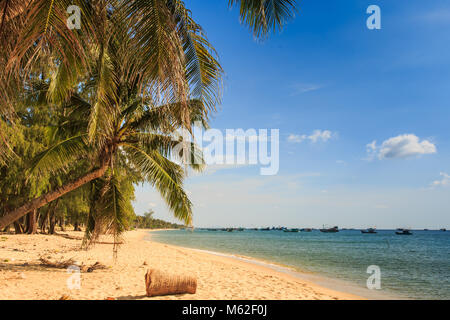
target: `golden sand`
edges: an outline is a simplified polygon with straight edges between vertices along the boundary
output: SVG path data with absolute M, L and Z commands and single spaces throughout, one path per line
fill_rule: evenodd
M 56 235 L 0 235 L 0 299 L 59 299 L 65 295 L 73 299 L 103 300 L 108 298 L 121 299 L 215 299 L 224 300 L 235 299 L 276 300 L 359 299 L 359 297 L 347 293 L 334 291 L 263 266 L 231 258 L 144 240 L 148 232 L 143 230 L 126 232 L 116 262 L 113 258 L 113 246 L 109 244 L 98 244 L 87 251 L 80 249 L 81 241 L 66 238 Z M 193 295 L 183 295 L 147 298 L 145 294 L 145 283 L 144 276 L 148 268 L 155 268 L 174 274 L 185 274 L 197 277 L 198 281 L 197 293 Z M 80 264 L 89 265 L 99 262 L 108 268 L 80 274 L 81 283 L 80 288 L 73 287 L 75 274 L 63 269 L 55 269 L 41 265 L 39 257 L 55 261 L 63 261 L 72 259 Z M 82 237 L 82 232 L 65 232 L 71 236 Z M 68 279 L 73 288 L 68 288 Z M 104 237 L 101 241 L 111 241 Z

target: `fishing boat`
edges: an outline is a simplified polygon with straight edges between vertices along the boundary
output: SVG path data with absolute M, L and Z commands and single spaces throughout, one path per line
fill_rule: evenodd
M 375 228 L 369 228 L 365 230 L 361 230 L 361 233 L 366 234 L 375 234 L 377 233 Z
M 338 226 L 336 226 L 332 228 L 326 228 L 320 229 L 320 232 L 327 233 L 335 233 L 339 232 L 339 230 Z
M 296 233 L 299 232 L 299 229 L 285 229 L 284 232 Z
M 412 235 L 412 232 L 410 230 L 406 229 L 396 229 L 399 231 L 396 231 L 396 234 L 399 235 Z

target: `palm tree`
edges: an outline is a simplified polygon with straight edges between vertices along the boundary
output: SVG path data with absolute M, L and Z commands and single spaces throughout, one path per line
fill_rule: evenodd
M 189 224 L 192 217 L 191 204 L 182 187 L 184 169 L 169 159 L 173 154 L 175 130 L 182 128 L 189 130 L 194 119 L 206 122 L 209 114 L 219 102 L 222 70 L 216 58 L 216 52 L 181 0 L 94 0 L 90 1 L 78 0 L 1 0 L 0 5 L 0 68 L 5 70 L 0 77 L 0 109 L 3 113 L 0 121 L 10 118 L 16 102 L 24 99 L 24 90 L 31 88 L 39 101 L 64 106 L 68 116 L 65 131 L 54 136 L 64 137 L 37 159 L 33 169 L 38 173 L 65 168 L 80 157 L 88 157 L 94 165 L 91 170 L 73 181 L 26 204 L 10 211 L 0 218 L 0 229 L 28 213 L 90 182 L 106 176 L 106 186 L 116 200 L 112 203 L 115 214 L 120 211 L 120 196 L 117 191 L 118 162 L 139 170 L 143 177 L 158 189 L 176 216 Z M 242 21 L 249 26 L 257 37 L 267 36 L 271 31 L 281 27 L 295 12 L 295 0 L 229 0 L 229 7 L 239 6 Z M 66 25 L 66 8 L 73 3 L 82 9 L 83 30 L 69 30 Z M 190 157 L 198 157 L 193 146 Z
M 74 80 L 81 71 L 86 71 L 93 46 L 97 47 L 97 53 L 100 58 L 103 54 L 103 45 L 113 34 L 110 22 L 112 15 L 119 21 L 126 21 L 125 26 L 134 39 L 129 44 L 128 50 L 146 59 L 134 70 L 130 70 L 144 87 L 149 78 L 159 77 L 160 82 L 165 84 L 162 88 L 168 93 L 173 90 L 182 96 L 186 74 L 188 83 L 194 84 L 196 93 L 206 95 L 210 108 L 217 102 L 215 90 L 217 86 L 204 86 L 210 77 L 217 80 L 216 62 L 210 54 L 213 49 L 203 36 L 203 30 L 193 19 L 190 12 L 181 0 L 42 0 L 0 0 L 0 67 L 6 71 L 0 80 L 0 94 L 4 98 L 0 100 L 0 110 L 9 110 L 15 97 L 30 73 L 48 63 L 48 53 L 63 66 L 65 81 Z M 241 21 L 248 26 L 256 37 L 264 38 L 271 32 L 282 28 L 285 23 L 294 16 L 296 9 L 296 0 L 228 0 L 229 7 L 239 7 Z M 71 5 L 77 5 L 81 11 L 83 25 L 82 30 L 69 30 L 66 24 L 67 16 L 66 10 Z M 193 56 L 204 59 L 201 72 L 197 63 L 191 63 Z
M 89 172 L 53 191 L 36 198 L 26 204 L 8 212 L 0 220 L 0 225 L 4 227 L 28 213 L 94 180 L 107 176 L 107 180 L 101 189 L 109 188 L 117 202 L 112 209 L 119 215 L 121 199 L 117 185 L 119 178 L 118 172 L 129 165 L 140 173 L 144 180 L 154 185 L 161 193 L 176 217 L 190 224 L 192 217 L 192 205 L 181 186 L 185 171 L 170 158 L 187 154 L 173 154 L 173 150 L 181 141 L 175 132 L 182 127 L 190 130 L 192 121 L 200 120 L 206 123 L 209 109 L 216 104 L 221 68 L 209 49 L 207 39 L 192 31 L 193 22 L 184 21 L 179 8 L 175 20 L 179 20 L 178 41 L 184 48 L 183 60 L 185 64 L 182 90 L 167 79 L 167 75 L 159 75 L 159 68 L 146 60 L 155 54 L 142 50 L 136 53 L 131 50 L 138 39 L 127 31 L 129 22 L 114 14 L 108 15 L 108 28 L 113 31 L 100 46 L 92 45 L 87 75 L 82 78 L 73 79 L 66 65 L 52 63 L 53 58 L 43 72 L 34 75 L 27 84 L 28 89 L 22 97 L 29 103 L 39 104 L 53 103 L 62 109 L 62 122 L 52 134 L 57 138 L 54 145 L 36 158 L 32 172 L 39 174 L 65 169 L 79 159 L 88 158 L 93 165 Z M 198 157 L 198 151 L 192 146 L 192 157 Z M 192 167 L 198 170 L 201 166 L 193 163 Z M 145 72 L 150 66 L 155 70 Z M 106 196 L 107 192 L 103 190 L 101 195 Z M 50 75 L 44 79 L 44 73 Z
M 74 94 L 64 107 L 67 113 L 50 133 L 58 141 L 52 147 L 39 154 L 34 160 L 30 173 L 37 175 L 44 175 L 66 169 L 81 159 L 87 159 L 93 164 L 91 170 L 80 178 L 34 200 L 0 218 L 0 225 L 7 225 L 34 209 L 41 207 L 89 182 L 97 179 L 96 192 L 105 200 L 103 204 L 110 207 L 108 212 L 114 211 L 118 222 L 124 215 L 123 198 L 120 192 L 120 176 L 135 175 L 140 180 L 151 183 L 161 194 L 176 217 L 188 224 L 192 221 L 192 205 L 183 188 L 184 168 L 175 162 L 175 159 L 183 159 L 186 149 L 181 148 L 178 154 L 172 153 L 182 141 L 175 131 L 184 125 L 179 116 L 183 108 L 181 103 L 157 106 L 148 104 L 136 94 L 136 88 L 123 97 L 119 112 L 104 118 L 96 136 L 94 142 L 90 142 L 88 133 L 89 121 L 88 115 L 93 106 L 78 94 Z M 188 149 L 193 169 L 201 169 L 202 165 L 201 152 L 191 143 Z M 203 106 L 199 100 L 192 100 L 189 105 L 193 120 L 201 120 L 203 116 Z M 124 224 L 118 223 L 117 228 Z M 41 94 L 47 94 L 44 90 Z

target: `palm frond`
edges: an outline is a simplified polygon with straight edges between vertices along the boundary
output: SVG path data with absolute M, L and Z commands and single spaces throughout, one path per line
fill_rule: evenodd
M 70 61 L 66 57 L 80 57 L 80 61 L 88 61 L 85 48 L 89 48 L 88 43 L 88 38 L 92 36 L 92 27 L 93 23 L 91 6 L 88 1 L 78 0 L 32 0 L 27 8 L 24 19 L 26 23 L 16 31 L 17 41 L 14 49 L 9 56 L 6 72 L 24 78 L 34 66 L 40 65 L 39 61 L 46 53 L 50 53 L 63 64 L 70 68 Z M 83 33 L 78 30 L 70 30 L 67 26 L 67 8 L 71 5 L 76 5 L 80 8 L 83 18 Z
M 229 0 L 229 6 L 231 7 L 238 6 L 239 8 L 241 21 L 248 26 L 253 33 L 255 37 L 262 38 L 267 37 L 270 32 L 281 30 L 286 23 L 295 16 L 297 3 L 297 0 Z
M 114 253 L 116 256 L 119 243 L 121 242 L 121 236 L 128 227 L 128 222 L 127 217 L 132 214 L 122 191 L 122 185 L 120 175 L 115 169 L 109 172 L 109 177 L 102 179 L 98 179 L 92 183 L 92 194 L 91 205 L 87 229 L 85 235 L 85 244 L 88 245 L 96 241 L 101 233 L 111 234 L 114 238 Z
M 216 106 L 221 103 L 222 76 L 223 70 L 218 60 L 218 54 L 209 41 L 204 31 L 200 25 L 195 22 L 190 11 L 186 9 L 183 2 L 178 0 L 170 0 L 166 2 L 173 13 L 183 46 L 185 56 L 186 80 L 190 87 L 191 98 L 201 100 L 210 111 L 215 111 Z
M 89 120 L 88 132 L 90 141 L 92 142 L 99 132 L 107 132 L 112 130 L 111 116 L 113 116 L 120 111 L 116 109 L 117 104 L 116 87 L 117 82 L 114 75 L 114 67 L 107 52 L 106 53 L 103 48 L 100 53 L 97 73 L 96 97 Z
M 150 153 L 155 150 L 162 156 L 182 165 L 188 165 L 193 169 L 197 171 L 203 170 L 205 166 L 205 162 L 202 151 L 198 145 L 191 141 L 184 141 L 182 135 L 166 135 L 147 132 L 135 132 L 127 135 L 123 142 L 136 145 L 147 153 Z
M 184 49 L 178 33 L 174 16 L 167 4 L 167 0 L 135 0 L 122 2 L 123 6 L 119 9 L 123 12 L 124 17 L 128 17 L 129 24 L 127 29 L 133 35 L 129 50 L 129 54 L 139 58 L 134 60 L 132 78 L 137 78 L 142 91 L 149 92 L 158 100 L 157 104 L 161 103 L 166 104 L 178 101 L 185 105 L 189 95 L 188 85 L 186 81 Z M 189 110 L 185 108 L 183 114 L 184 121 L 189 126 Z
M 183 111 L 185 107 L 182 103 L 174 103 L 155 107 L 153 107 L 146 111 L 139 117 L 125 126 L 126 128 L 130 128 L 134 130 L 153 131 L 166 129 L 171 132 L 177 129 L 185 127 L 182 118 Z M 190 115 L 190 120 L 192 124 L 199 122 L 205 127 L 208 127 L 208 120 L 203 101 L 194 99 L 188 102 L 188 106 Z
M 41 175 L 48 172 L 55 172 L 64 169 L 78 159 L 85 157 L 89 154 L 89 147 L 84 141 L 86 134 L 81 134 L 76 136 L 68 138 L 59 142 L 36 156 L 32 162 L 30 172 L 34 174 Z
M 130 162 L 142 172 L 145 177 L 145 180 L 157 189 L 176 218 L 184 222 L 188 225 L 192 225 L 192 204 L 183 188 L 182 183 L 184 176 L 183 168 L 178 165 L 165 158 L 156 151 L 147 153 L 142 149 L 131 144 L 124 143 L 123 147 L 129 154 Z

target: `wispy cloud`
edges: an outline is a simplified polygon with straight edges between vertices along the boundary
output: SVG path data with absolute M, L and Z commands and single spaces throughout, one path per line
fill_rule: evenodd
M 316 91 L 323 88 L 325 86 L 318 84 L 309 84 L 301 83 L 297 83 L 291 86 L 292 90 L 291 96 L 292 95 L 293 96 L 302 94 L 314 91 Z
M 295 143 L 301 143 L 306 140 L 308 140 L 312 143 L 316 143 L 320 141 L 322 142 L 326 142 L 335 136 L 336 136 L 336 134 L 329 130 L 314 130 L 310 135 L 302 134 L 304 135 L 290 134 L 288 137 L 288 142 Z
M 432 182 L 432 186 L 436 186 L 434 187 L 441 186 L 450 186 L 450 175 L 446 173 L 442 172 L 441 171 L 440 176 L 443 177 L 439 180 L 435 180 L 437 181 Z
M 377 156 L 380 160 L 387 159 L 401 159 L 428 154 L 433 154 L 437 152 L 436 145 L 428 140 L 420 140 L 420 138 L 413 134 L 404 134 L 385 140 L 380 146 L 376 146 L 378 142 L 374 141 L 366 145 L 366 149 L 368 156 L 367 160 L 372 160 Z

